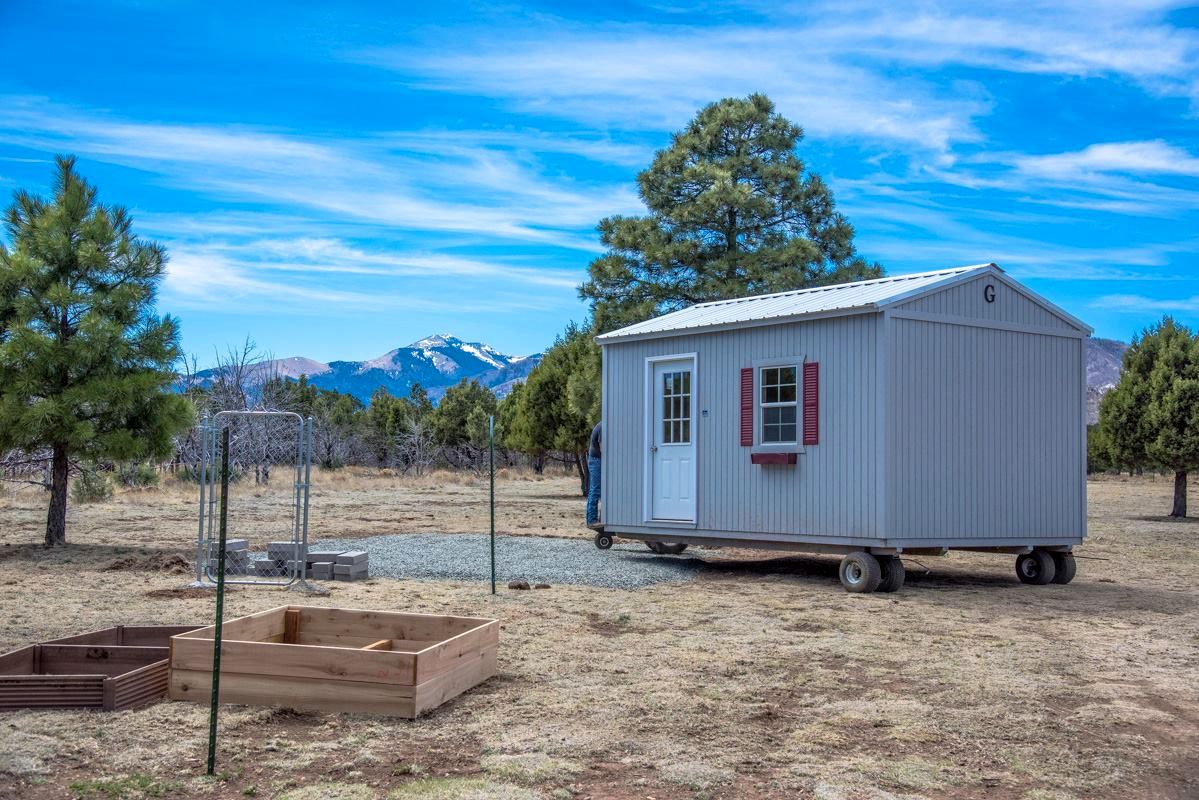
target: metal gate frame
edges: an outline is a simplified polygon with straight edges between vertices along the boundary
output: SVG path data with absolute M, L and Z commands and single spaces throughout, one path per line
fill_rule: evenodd
M 219 435 L 223 422 L 234 418 L 263 419 L 294 419 L 296 428 L 293 492 L 293 556 L 285 580 L 260 580 L 223 578 L 225 583 L 251 585 L 288 587 L 298 582 L 301 587 L 308 588 L 304 575 L 308 545 L 308 526 L 313 420 L 294 412 L 280 411 L 221 411 L 211 418 L 205 413 L 199 428 L 201 452 L 199 470 L 200 492 L 195 577 L 197 584 L 216 585 L 215 559 L 210 557 L 214 541 L 219 547 L 219 534 L 216 528 L 218 518 L 217 509 L 221 480 L 219 463 L 220 455 Z

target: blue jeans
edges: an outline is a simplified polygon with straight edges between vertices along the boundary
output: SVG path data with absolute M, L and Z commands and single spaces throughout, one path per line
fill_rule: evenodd
M 586 521 L 588 525 L 595 524 L 598 520 L 599 505 L 601 494 L 601 458 L 588 457 L 589 479 L 589 489 L 586 510 Z

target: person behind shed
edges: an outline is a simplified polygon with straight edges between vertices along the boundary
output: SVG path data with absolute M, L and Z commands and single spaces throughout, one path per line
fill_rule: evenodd
M 588 459 L 589 481 L 589 489 L 586 510 L 586 524 L 593 527 L 598 524 L 598 516 L 601 488 L 602 438 L 601 423 L 597 423 L 591 432 Z

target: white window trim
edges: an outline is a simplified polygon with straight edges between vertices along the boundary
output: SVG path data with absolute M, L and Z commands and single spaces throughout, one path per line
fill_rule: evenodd
M 754 373 L 754 398 L 753 402 L 754 420 L 754 451 L 804 453 L 803 438 L 803 417 L 802 408 L 803 386 L 803 366 L 807 356 L 796 356 L 757 360 L 751 362 Z M 781 366 L 793 366 L 796 370 L 796 443 L 767 443 L 762 440 L 763 408 L 761 399 L 762 395 L 762 369 Z

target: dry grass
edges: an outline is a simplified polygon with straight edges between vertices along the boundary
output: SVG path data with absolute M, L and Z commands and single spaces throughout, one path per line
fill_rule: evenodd
M 333 585 L 331 596 L 304 602 L 344 606 L 493 615 L 503 620 L 500 675 L 418 722 L 231 707 L 222 712 L 219 780 L 202 778 L 207 709 L 178 702 L 122 713 L 19 712 L 0 715 L 0 796 L 386 798 L 580 797 L 1017 798 L 1024 800 L 1195 796 L 1199 725 L 1199 522 L 1167 521 L 1169 481 L 1108 479 L 1090 484 L 1091 537 L 1082 549 L 1079 575 L 1072 586 L 1026 587 L 1015 583 L 1010 557 L 961 554 L 909 564 L 909 585 L 899 595 L 847 595 L 838 587 L 832 558 L 787 558 L 764 564 L 752 553 L 724 551 L 720 568 L 697 582 L 627 591 L 565 586 L 488 596 L 481 585 L 385 580 Z M 187 577 L 152 569 L 106 572 L 98 569 L 132 547 L 152 553 L 186 552 L 194 533 L 191 496 L 182 488 L 133 493 L 72 511 L 74 546 L 53 554 L 25 544 L 39 537 L 40 495 L 9 492 L 0 503 L 0 583 L 5 589 L 0 648 L 122 622 L 204 622 L 213 613 L 210 597 L 174 591 Z M 419 482 L 344 472 L 320 477 L 314 499 L 314 535 L 482 530 L 486 523 L 486 482 L 459 476 L 432 476 Z M 513 533 L 584 536 L 574 481 L 510 476 L 500 482 L 501 527 Z M 237 615 L 299 599 L 276 590 L 248 589 L 230 593 L 225 613 Z

